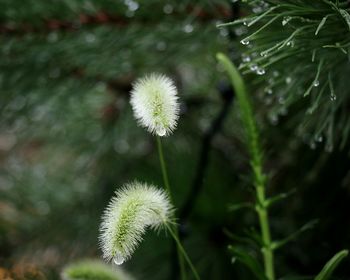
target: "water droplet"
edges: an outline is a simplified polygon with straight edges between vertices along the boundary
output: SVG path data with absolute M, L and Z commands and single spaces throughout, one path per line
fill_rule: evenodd
M 242 36 L 242 35 L 247 33 L 248 30 L 247 29 L 245 26 L 241 26 L 239 27 L 238 27 L 234 29 L 234 33 L 238 36 Z
M 279 112 L 280 114 L 280 115 L 284 116 L 288 115 L 288 109 L 286 107 L 282 107 Z
M 58 40 L 58 36 L 57 32 L 51 32 L 47 37 L 48 42 L 53 43 L 57 41 Z
M 279 72 L 277 71 L 273 71 L 273 75 L 274 77 L 278 77 L 279 76 Z
M 251 64 L 250 66 L 250 70 L 255 72 L 256 70 L 257 72 L 258 68 L 257 64 Z
M 292 78 L 291 77 L 287 77 L 285 81 L 286 81 L 287 84 L 290 84 L 292 80 Z
M 120 264 L 124 263 L 125 260 L 126 259 L 119 254 L 116 254 L 113 259 L 113 262 L 117 265 L 122 265 Z
M 334 148 L 333 145 L 334 144 L 328 143 L 327 144 L 325 148 L 326 151 L 330 153 L 331 152 L 332 152 Z
M 170 14 L 172 13 L 174 9 L 172 5 L 170 4 L 166 4 L 163 8 L 163 12 L 166 14 Z
M 290 41 L 288 41 L 286 45 L 292 47 L 294 47 L 294 41 L 292 40 Z
M 318 87 L 319 85 L 320 84 L 318 80 L 315 80 L 313 83 L 314 88 L 315 87 Z
M 250 43 L 249 40 L 243 39 L 240 41 L 242 43 L 240 44 L 247 45 Z
M 264 90 L 267 94 L 271 95 L 273 92 L 271 88 L 265 88 L 265 90 Z
M 246 62 L 250 62 L 251 60 L 250 56 L 245 54 L 242 54 L 242 61 L 246 63 Z
M 93 34 L 89 33 L 85 35 L 85 41 L 88 43 L 93 43 L 96 39 L 95 35 Z
M 317 136 L 315 136 L 316 141 L 320 143 L 323 141 L 323 136 L 321 135 Z
M 166 129 L 163 127 L 161 127 L 157 129 L 156 132 L 158 136 L 164 136 L 166 133 Z
M 265 69 L 263 68 L 258 68 L 256 71 L 257 74 L 260 75 L 264 75 L 265 73 Z
M 263 11 L 262 7 L 258 6 L 257 6 L 252 9 L 253 13 L 259 14 L 260 13 Z
M 249 24 L 247 23 L 249 22 L 245 21 L 244 20 L 243 25 L 247 26 Z
M 282 21 L 282 25 L 285 26 L 292 18 L 288 16 L 286 17 L 284 17 Z
M 167 47 L 165 42 L 163 41 L 161 41 L 157 43 L 156 46 L 157 50 L 162 51 L 164 51 L 166 48 Z
M 336 101 L 337 98 L 335 94 L 331 94 L 330 99 L 332 101 Z
M 225 37 L 229 35 L 229 33 L 227 29 L 223 28 L 221 28 L 219 32 L 221 36 Z
M 194 29 L 193 25 L 189 24 L 186 24 L 183 29 L 185 33 L 191 33 Z
M 126 0 L 124 1 L 125 5 L 129 6 L 128 7 L 128 10 L 132 12 L 136 11 L 139 7 L 139 4 L 136 2 L 132 0 Z
M 310 147 L 313 151 L 314 150 L 316 149 L 316 145 L 314 141 L 311 141 L 310 143 Z
M 269 117 L 270 123 L 273 125 L 277 125 L 279 120 L 277 114 L 271 114 Z

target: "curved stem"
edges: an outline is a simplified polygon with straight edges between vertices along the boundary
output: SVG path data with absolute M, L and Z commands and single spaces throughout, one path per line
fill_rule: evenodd
M 157 144 L 158 152 L 163 178 L 164 183 L 166 190 L 173 205 L 174 205 L 174 202 L 171 193 L 167 170 L 164 158 L 162 145 L 161 140 L 159 136 L 156 137 L 157 141 Z M 186 279 L 186 274 L 184 265 L 184 261 L 180 252 L 183 249 L 179 241 L 176 241 L 175 237 L 174 237 L 176 244 L 178 259 L 180 270 L 181 279 L 184 280 Z M 178 227 L 175 227 L 175 232 L 173 232 L 178 240 L 179 233 L 178 231 Z
M 191 269 L 194 276 L 196 280 L 200 280 L 199 274 L 197 272 L 195 268 L 185 250 L 181 244 L 181 243 L 176 233 L 176 232 L 173 231 L 170 226 L 166 224 L 167 228 L 174 239 L 180 251 L 184 257 Z
M 262 151 L 260 146 L 259 135 L 252 108 L 246 90 L 243 80 L 240 74 L 229 58 L 223 54 L 219 53 L 216 58 L 220 61 L 230 77 L 240 108 L 242 121 L 244 126 L 247 137 L 247 144 L 251 159 L 251 165 L 254 177 L 254 185 L 256 193 L 256 201 L 255 208 L 258 215 L 261 232 L 261 236 L 263 241 L 263 245 L 261 249 L 264 261 L 265 274 L 268 280 L 275 280 L 274 265 L 274 257 L 269 223 L 268 210 L 268 202 L 265 196 L 265 176 L 262 169 Z

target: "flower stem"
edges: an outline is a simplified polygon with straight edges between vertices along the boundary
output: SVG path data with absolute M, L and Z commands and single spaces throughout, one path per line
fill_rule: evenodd
M 231 80 L 240 108 L 242 121 L 244 126 L 248 142 L 247 144 L 251 159 L 251 166 L 253 170 L 255 191 L 256 191 L 256 201 L 255 208 L 258 215 L 261 231 L 261 235 L 263 243 L 261 250 L 263 255 L 265 274 L 268 280 L 275 280 L 274 265 L 274 254 L 273 250 L 269 223 L 268 210 L 268 202 L 265 195 L 265 176 L 262 170 L 262 152 L 260 146 L 259 135 L 252 109 L 245 87 L 243 80 L 240 74 L 229 58 L 228 58 L 223 54 L 219 53 L 217 57 L 227 72 Z
M 173 231 L 170 226 L 166 224 L 167 227 L 170 233 L 174 239 L 180 251 L 184 257 L 191 269 L 196 280 L 200 280 L 200 278 L 195 268 L 185 250 L 181 244 L 181 243 L 176 233 L 176 232 Z
M 159 136 L 156 136 L 157 142 L 158 153 L 161 167 L 162 174 L 163 176 L 163 180 L 166 190 L 167 191 L 171 201 L 173 202 L 169 181 L 168 177 L 167 170 L 164 158 L 162 145 L 161 140 Z
M 266 204 L 267 204 L 265 196 L 265 185 L 255 185 L 256 192 L 257 196 L 257 200 L 256 209 L 259 219 L 263 244 L 262 252 L 264 260 L 265 274 L 269 280 L 275 280 L 274 269 L 274 256 L 272 246 L 268 214 L 268 212 Z
M 159 136 L 156 136 L 157 142 L 158 153 L 163 177 L 164 184 L 167 192 L 172 203 L 174 206 L 174 202 L 171 194 L 171 190 L 169 182 L 167 170 L 164 158 L 162 145 L 161 140 Z M 186 274 L 184 265 L 184 261 L 182 255 L 186 255 L 180 252 L 184 250 L 179 240 L 179 234 L 178 227 L 175 227 L 175 231 L 174 232 L 169 230 L 172 234 L 176 243 L 177 253 L 180 270 L 181 279 L 184 280 L 186 279 Z M 190 267 L 193 264 L 191 263 Z

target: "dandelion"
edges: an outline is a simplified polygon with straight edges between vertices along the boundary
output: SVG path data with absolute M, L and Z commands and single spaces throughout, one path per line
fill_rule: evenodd
M 152 74 L 136 81 L 131 92 L 131 100 L 130 100 L 134 113 L 135 118 L 137 119 L 140 125 L 146 128 L 150 132 L 159 136 L 165 136 L 170 134 L 176 127 L 179 116 L 179 105 L 178 101 L 177 90 L 172 80 L 164 75 L 158 74 Z
M 126 184 L 121 190 L 116 191 L 116 195 L 111 201 L 104 213 L 100 229 L 100 242 L 104 258 L 109 261 L 113 260 L 117 265 L 122 264 L 125 260 L 129 259 L 141 241 L 145 232 L 148 227 L 158 229 L 170 223 L 172 212 L 172 206 L 167 195 L 164 191 L 160 190 L 153 186 L 137 182 Z

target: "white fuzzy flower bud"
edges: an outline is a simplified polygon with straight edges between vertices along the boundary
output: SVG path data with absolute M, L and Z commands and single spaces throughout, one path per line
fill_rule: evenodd
M 153 186 L 137 182 L 133 182 L 125 186 L 120 190 L 116 191 L 116 196 L 113 198 L 105 211 L 100 229 L 100 242 L 103 253 L 103 257 L 108 261 L 113 260 L 116 264 L 120 264 L 129 259 L 136 248 L 141 241 L 143 235 L 148 227 L 156 229 L 169 222 L 172 215 L 172 207 L 168 197 L 164 191 L 158 189 Z
M 156 134 L 160 136 L 165 136 L 170 134 L 176 127 L 179 116 L 179 105 L 178 101 L 177 90 L 172 80 L 164 75 L 156 74 L 152 74 L 136 81 L 131 92 L 131 100 L 130 100 L 134 113 L 135 118 L 137 119 L 140 125 L 144 127 L 153 134 Z

